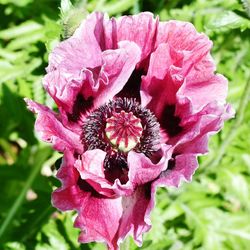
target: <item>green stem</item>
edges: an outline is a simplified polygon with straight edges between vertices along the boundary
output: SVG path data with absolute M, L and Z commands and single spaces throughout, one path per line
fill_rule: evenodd
M 211 170 L 218 165 L 223 157 L 225 152 L 227 148 L 230 144 L 237 134 L 238 130 L 238 128 L 241 124 L 244 118 L 244 113 L 246 108 L 249 101 L 250 93 L 250 76 L 249 78 L 244 89 L 236 115 L 235 121 L 233 125 L 228 133 L 227 137 L 226 137 L 218 151 L 216 157 L 203 166 L 204 170 L 210 171 Z
M 42 165 L 47 158 L 50 152 L 50 150 L 46 150 L 42 149 L 44 150 L 37 150 L 37 154 L 35 154 L 32 162 L 34 167 L 33 167 L 31 172 L 21 192 L 10 209 L 5 219 L 0 227 L 0 238 L 3 236 L 6 230 L 17 212 L 21 206 L 25 198 L 27 192 L 30 187 L 39 173 Z

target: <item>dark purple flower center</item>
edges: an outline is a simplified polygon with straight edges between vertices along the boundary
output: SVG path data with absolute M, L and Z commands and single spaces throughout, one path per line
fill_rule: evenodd
M 104 163 L 106 178 L 112 182 L 117 178 L 122 182 L 126 183 L 127 179 L 128 166 L 127 163 L 127 155 L 130 150 L 134 150 L 136 152 L 145 154 L 147 157 L 151 157 L 159 148 L 160 136 L 160 126 L 155 117 L 148 109 L 141 107 L 139 103 L 134 99 L 124 98 L 118 98 L 94 110 L 86 119 L 83 125 L 82 141 L 86 150 L 101 149 L 107 153 Z

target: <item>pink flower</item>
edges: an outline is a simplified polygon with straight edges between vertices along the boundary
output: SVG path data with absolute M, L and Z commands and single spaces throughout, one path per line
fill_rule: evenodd
M 50 55 L 48 68 L 43 82 L 46 90 L 56 102 L 59 112 L 55 113 L 47 107 L 26 99 L 29 109 L 38 114 L 35 126 L 42 139 L 53 144 L 54 148 L 64 154 L 62 164 L 56 177 L 62 181 L 62 186 L 52 194 L 52 204 L 60 210 L 77 210 L 78 216 L 74 225 L 82 230 L 79 238 L 80 242 L 106 242 L 110 249 L 118 249 L 119 245 L 129 233 L 133 236 L 138 245 L 142 245 L 142 234 L 151 228 L 149 215 L 154 205 L 154 197 L 157 186 L 178 186 L 182 180 L 190 181 L 198 165 L 197 156 L 207 152 L 208 137 L 221 129 L 224 121 L 234 114 L 225 101 L 227 90 L 227 80 L 222 75 L 214 73 L 216 67 L 209 53 L 213 43 L 203 34 L 199 34 L 190 23 L 176 21 L 160 22 L 150 13 L 143 13 L 136 15 L 110 19 L 102 13 L 93 13 L 83 21 L 72 37 L 60 43 Z

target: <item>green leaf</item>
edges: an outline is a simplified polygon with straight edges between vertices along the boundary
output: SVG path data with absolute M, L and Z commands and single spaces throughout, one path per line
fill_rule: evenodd
M 33 33 L 41 30 L 43 26 L 38 23 L 30 20 L 23 23 L 18 26 L 17 26 L 0 31 L 0 38 L 7 40 L 8 40 L 19 37 L 29 34 L 29 35 Z
M 234 12 L 232 11 L 225 11 L 223 14 L 215 16 L 207 25 L 206 27 L 209 29 L 213 30 L 222 29 L 227 30 L 240 28 L 242 30 L 249 29 L 250 27 L 250 20 L 247 19 L 240 16 Z

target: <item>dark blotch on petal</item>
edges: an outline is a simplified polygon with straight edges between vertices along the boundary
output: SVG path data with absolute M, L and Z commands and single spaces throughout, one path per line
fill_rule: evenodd
M 82 190 L 82 191 L 91 193 L 91 196 L 98 198 L 105 198 L 105 196 L 101 194 L 100 194 L 86 181 L 82 179 L 81 178 L 80 176 L 77 182 L 78 187 Z
M 173 155 L 173 158 L 169 160 L 167 170 L 171 170 L 174 169 L 175 165 L 175 158 Z
M 181 119 L 177 116 L 175 116 L 175 106 L 173 105 L 166 105 L 164 108 L 164 109 L 161 116 L 160 123 L 161 126 L 170 137 L 176 136 L 178 134 L 182 131 L 182 127 L 179 125 L 181 121 Z
M 86 68 L 91 71 L 93 75 L 94 82 L 97 82 L 100 75 L 100 74 L 102 67 L 100 66 L 98 66 L 94 68 Z
M 105 171 L 104 170 L 105 178 L 112 183 L 114 183 L 115 180 L 118 179 L 120 180 L 121 184 L 126 184 L 128 180 L 128 168 L 126 159 L 116 154 L 116 155 L 113 156 L 107 155 L 104 161 L 104 165 Z
M 143 70 L 135 69 L 131 75 L 127 82 L 123 88 L 116 96 L 119 97 L 135 98 L 138 103 L 139 101 L 139 104 L 141 100 L 140 98 L 140 94 L 141 78 L 144 74 L 144 72 Z
M 172 158 L 168 161 L 168 166 L 166 170 L 162 172 L 161 173 L 159 177 L 161 178 L 165 178 L 169 172 L 175 168 L 176 164 L 176 154 L 173 154 Z
M 145 198 L 149 200 L 151 199 L 151 186 L 152 182 L 150 182 L 144 185 L 145 193 Z
M 75 100 L 73 105 L 73 109 L 71 114 L 68 113 L 67 115 L 70 122 L 77 122 L 79 119 L 81 114 L 84 115 L 93 105 L 93 97 L 91 97 L 91 96 L 86 99 L 80 94 L 78 94 Z

